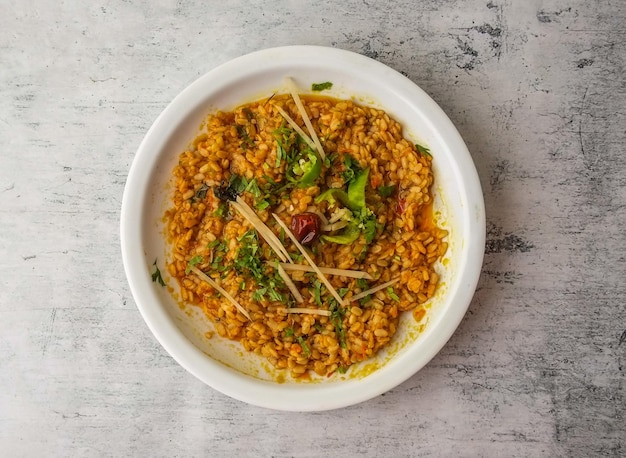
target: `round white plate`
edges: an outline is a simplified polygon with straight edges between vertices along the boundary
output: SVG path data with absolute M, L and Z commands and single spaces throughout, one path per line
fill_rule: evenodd
M 159 342 L 180 365 L 210 386 L 232 397 L 255 405 L 284 410 L 305 411 L 333 409 L 365 401 L 398 385 L 416 373 L 436 355 L 457 328 L 471 301 L 481 270 L 485 240 L 485 215 L 483 198 L 477 173 L 466 146 L 448 117 L 428 95 L 403 75 L 372 59 L 344 50 L 311 46 L 291 46 L 263 50 L 234 59 L 210 71 L 181 92 L 156 120 L 139 147 L 130 170 L 123 198 L 121 218 L 121 243 L 124 266 L 133 296 L 144 319 Z M 176 290 L 175 281 L 166 274 L 165 261 L 168 250 L 165 242 L 163 214 L 168 205 L 171 173 L 179 155 L 200 132 L 201 125 L 208 114 L 217 110 L 230 110 L 241 104 L 286 91 L 283 79 L 291 75 L 303 93 L 310 92 L 311 83 L 333 82 L 332 89 L 322 94 L 340 98 L 351 98 L 359 103 L 382 108 L 404 126 L 404 137 L 429 147 L 433 157 L 435 208 L 438 220 L 449 232 L 449 249 L 440 267 L 441 285 L 431 303 L 423 331 L 408 312 L 401 320 L 398 332 L 389 347 L 374 358 L 351 368 L 347 374 L 305 382 L 292 381 L 286 373 L 272 369 L 265 360 L 244 350 L 239 343 L 216 337 L 207 340 L 203 334 L 213 326 L 193 305 L 181 308 L 169 290 L 152 281 L 155 260 L 167 284 Z

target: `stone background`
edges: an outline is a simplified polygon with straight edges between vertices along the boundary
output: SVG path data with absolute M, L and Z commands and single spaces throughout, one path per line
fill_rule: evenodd
M 625 385 L 626 343 L 626 27 L 626 2 L 619 0 L 454 0 L 394 1 L 358 0 L 303 2 L 293 0 L 45 2 L 0 0 L 0 341 L 0 448 L 5 456 L 395 456 L 624 456 L 626 452 Z M 202 384 L 173 361 L 151 335 L 134 304 L 123 272 L 119 244 L 119 215 L 124 184 L 135 150 L 154 119 L 185 86 L 218 64 L 256 49 L 291 44 L 314 44 L 348 49 L 375 58 L 408 76 L 439 103 L 459 128 L 474 158 L 484 189 L 488 220 L 488 237 L 482 277 L 469 311 L 453 338 L 430 364 L 398 388 L 368 402 L 338 411 L 305 414 L 268 411 L 232 400 Z

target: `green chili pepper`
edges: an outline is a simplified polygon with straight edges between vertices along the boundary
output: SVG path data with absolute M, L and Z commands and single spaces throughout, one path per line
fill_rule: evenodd
M 352 210 L 357 210 L 357 208 L 353 206 L 349 200 L 347 193 L 341 189 L 337 188 L 330 188 L 322 193 L 315 199 L 315 203 L 319 203 L 323 201 L 326 201 L 333 205 L 338 201 L 342 203 L 345 206 Z
M 333 205 L 337 200 L 354 212 L 360 212 L 366 207 L 365 196 L 365 189 L 368 181 L 369 169 L 368 168 L 361 171 L 348 186 L 348 191 L 347 193 L 341 189 L 335 188 L 330 188 L 318 196 L 315 200 L 316 203 L 327 201 Z
M 361 231 L 357 223 L 349 223 L 345 230 L 341 234 L 333 236 L 331 235 L 323 235 L 322 239 L 326 241 L 335 243 L 340 244 L 350 244 L 357 240 Z
M 365 168 L 367 169 L 362 170 L 348 186 L 348 200 L 351 205 L 359 209 L 365 208 L 365 191 L 368 180 L 369 172 L 369 168 Z
M 321 173 L 322 166 L 322 162 L 318 156 L 310 151 L 305 155 L 307 156 L 295 161 L 290 170 L 290 173 L 292 181 L 296 182 L 297 186 L 301 188 L 312 186 Z
M 355 220 L 350 222 L 341 234 L 333 236 L 322 236 L 322 239 L 331 242 L 341 244 L 349 244 L 355 241 L 362 230 L 365 234 L 366 242 L 370 243 L 373 239 L 375 235 L 375 220 L 371 211 L 367 208 L 365 198 L 365 190 L 368 182 L 369 172 L 369 168 L 360 171 L 349 184 L 347 193 L 341 189 L 332 188 L 319 195 L 315 200 L 316 204 L 322 201 L 327 201 L 333 205 L 337 200 L 353 212 Z

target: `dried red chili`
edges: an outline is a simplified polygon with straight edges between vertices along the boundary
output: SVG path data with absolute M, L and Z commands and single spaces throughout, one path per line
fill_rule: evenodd
M 316 214 L 307 212 L 300 214 L 294 216 L 291 221 L 291 230 L 295 236 L 302 245 L 310 245 L 320 236 L 320 225 L 319 218 Z

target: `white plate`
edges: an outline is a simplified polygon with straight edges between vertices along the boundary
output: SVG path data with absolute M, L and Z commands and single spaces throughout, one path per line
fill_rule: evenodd
M 305 411 L 333 409 L 358 403 L 383 393 L 408 379 L 432 359 L 448 340 L 462 319 L 472 298 L 481 270 L 485 238 L 485 211 L 479 179 L 467 148 L 451 121 L 428 95 L 408 79 L 385 65 L 361 55 L 337 49 L 311 46 L 293 46 L 263 50 L 235 59 L 212 70 L 185 89 L 159 116 L 140 145 L 130 170 L 123 198 L 121 218 L 121 242 L 124 265 L 133 296 L 144 319 L 157 339 L 180 365 L 212 387 L 232 397 L 255 405 L 284 410 Z M 333 83 L 332 89 L 322 94 L 343 98 L 354 98 L 357 102 L 382 108 L 405 127 L 404 137 L 428 146 L 433 156 L 435 207 L 439 220 L 450 233 L 445 265 L 438 268 L 442 284 L 431 304 L 426 325 L 421 333 L 409 312 L 403 316 L 398 332 L 387 350 L 349 370 L 347 374 L 308 382 L 296 382 L 255 355 L 245 352 L 240 344 L 217 337 L 206 339 L 202 335 L 213 327 L 195 307 L 180 308 L 170 293 L 150 279 L 155 258 L 166 281 L 173 286 L 176 282 L 168 277 L 165 267 L 167 249 L 163 235 L 163 213 L 168 204 L 171 173 L 179 155 L 195 137 L 207 115 L 218 109 L 227 110 L 284 89 L 284 76 L 292 76 L 303 92 L 310 92 L 311 84 L 328 81 Z

